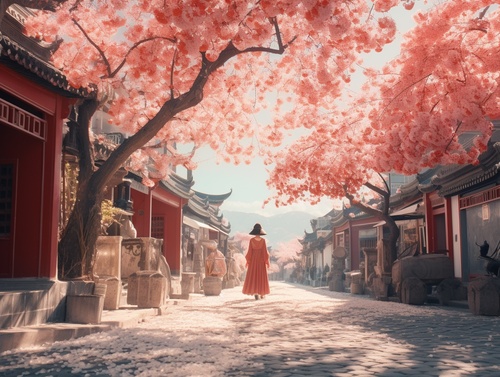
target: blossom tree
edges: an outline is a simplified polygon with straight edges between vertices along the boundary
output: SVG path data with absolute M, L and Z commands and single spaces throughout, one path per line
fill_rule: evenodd
M 394 171 L 409 175 L 417 173 L 423 169 L 441 164 L 455 164 L 477 163 L 480 153 L 485 150 L 492 131 L 491 120 L 500 117 L 499 97 L 500 67 L 495 53 L 500 43 L 500 22 L 498 9 L 488 8 L 492 1 L 481 0 L 447 1 L 436 5 L 427 12 L 420 12 L 415 15 L 416 26 L 406 34 L 398 57 L 385 65 L 381 70 L 366 69 L 368 80 L 362 91 L 362 96 L 351 98 L 349 107 L 328 113 L 318 120 L 313 131 L 288 149 L 276 155 L 277 163 L 268 183 L 277 190 L 275 199 L 279 205 L 306 197 L 313 201 L 325 196 L 336 198 L 344 197 L 364 211 L 386 221 L 391 228 L 393 236 L 390 242 L 391 261 L 397 256 L 395 248 L 398 230 L 388 213 L 390 192 L 379 178 L 379 173 Z M 384 198 L 382 208 L 367 205 L 361 194 L 366 192 L 363 186 Z M 462 146 L 459 141 L 459 135 L 472 132 L 476 135 L 471 146 Z
M 59 243 L 59 272 L 64 279 L 90 274 L 104 188 L 116 170 L 130 159 L 129 168 L 144 174 L 144 183 L 151 185 L 165 174 L 169 163 L 182 163 L 192 168 L 190 157 L 177 156 L 173 149 L 169 160 L 155 154 L 149 146 L 161 142 L 167 147 L 179 143 L 192 143 L 195 147 L 207 145 L 220 152 L 223 159 L 236 163 L 249 162 L 253 156 L 268 147 L 278 146 L 289 131 L 297 127 L 314 128 L 318 111 L 330 111 L 359 60 L 361 53 L 380 49 L 395 36 L 395 22 L 383 12 L 401 2 L 397 0 L 373 0 L 373 6 L 364 0 L 211 0 L 148 1 L 102 0 L 33 1 L 23 0 L 22 5 L 50 10 L 49 3 L 56 12 L 45 11 L 27 22 L 26 29 L 29 34 L 60 46 L 53 56 L 53 64 L 62 70 L 71 86 L 88 88 L 89 96 L 79 103 L 77 120 L 79 124 L 80 156 L 79 185 L 76 204 Z M 98 169 L 93 162 L 91 136 L 88 126 L 92 115 L 106 100 L 113 123 L 121 127 L 128 137 Z M 256 115 L 266 111 L 273 117 L 267 124 L 257 124 Z M 147 158 L 155 162 L 154 176 L 142 162 Z M 412 0 L 401 0 L 407 5 Z
M 246 255 L 249 246 L 250 240 L 253 236 L 247 233 L 240 232 L 236 232 L 232 238 L 232 240 L 236 247 L 240 250 L 241 254 Z
M 278 273 L 279 271 L 282 275 L 285 270 L 294 268 L 296 262 L 300 260 L 299 254 L 302 250 L 302 246 L 298 240 L 299 239 L 294 239 L 287 242 L 281 242 L 276 245 L 272 250 L 271 259 L 275 262 L 278 267 Z

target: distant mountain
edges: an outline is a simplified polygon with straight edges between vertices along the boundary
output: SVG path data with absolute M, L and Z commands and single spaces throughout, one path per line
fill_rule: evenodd
M 233 236 L 236 232 L 248 233 L 252 230 L 255 223 L 260 223 L 265 230 L 267 234 L 265 238 L 268 240 L 268 246 L 275 245 L 280 242 L 287 242 L 293 239 L 300 239 L 304 237 L 304 231 L 312 232 L 310 221 L 316 217 L 306 212 L 294 211 L 269 217 L 267 217 L 254 213 L 250 213 L 231 211 L 223 211 L 224 217 L 231 223 L 231 231 L 230 236 Z

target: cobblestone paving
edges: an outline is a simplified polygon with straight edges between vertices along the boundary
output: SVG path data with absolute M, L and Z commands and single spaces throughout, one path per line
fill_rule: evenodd
M 270 295 L 261 301 L 241 294 L 241 287 L 226 290 L 218 297 L 201 296 L 169 308 L 165 315 L 153 317 L 133 328 L 121 329 L 29 350 L 9 351 L 0 355 L 0 376 L 167 376 L 436 376 L 500 376 L 500 317 L 473 316 L 466 310 L 433 306 L 418 307 L 389 302 L 376 301 L 368 297 L 332 292 L 324 289 L 272 282 Z

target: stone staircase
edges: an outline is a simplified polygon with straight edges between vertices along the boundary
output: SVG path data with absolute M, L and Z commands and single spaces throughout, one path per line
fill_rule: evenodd
M 65 299 L 71 283 L 57 281 L 46 279 L 0 279 L 0 329 L 37 325 L 49 322 L 63 322 L 65 317 Z

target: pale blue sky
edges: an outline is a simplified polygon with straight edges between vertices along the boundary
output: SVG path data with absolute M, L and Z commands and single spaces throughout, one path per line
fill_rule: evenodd
M 232 194 L 229 199 L 225 201 L 221 209 L 223 210 L 256 213 L 266 216 L 281 213 L 285 213 L 294 210 L 306 211 L 317 217 L 324 215 L 332 209 L 332 201 L 326 201 L 320 205 L 312 206 L 308 203 L 303 203 L 287 207 L 277 208 L 271 203 L 262 208 L 264 202 L 271 194 L 265 183 L 268 175 L 267 168 L 259 158 L 255 158 L 250 165 L 243 164 L 236 166 L 231 164 L 223 163 L 217 164 L 213 152 L 207 148 L 198 151 L 199 157 L 199 166 L 193 173 L 195 184 L 193 188 L 198 191 L 213 194 L 221 194 L 229 192 L 232 188 Z

